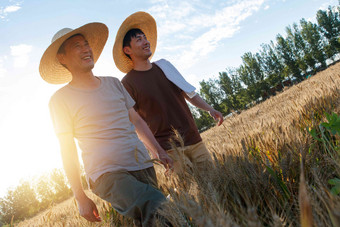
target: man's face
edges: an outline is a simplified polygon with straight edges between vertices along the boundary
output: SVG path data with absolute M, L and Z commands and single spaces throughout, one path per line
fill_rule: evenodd
M 94 65 L 94 62 L 92 50 L 87 40 L 81 35 L 77 35 L 73 37 L 72 37 L 64 42 L 64 53 L 58 54 L 57 55 L 58 60 L 61 64 L 66 65 L 67 68 L 71 73 L 84 72 L 88 71 L 93 69 Z
M 152 54 L 150 47 L 150 42 L 148 41 L 146 36 L 142 33 L 141 34 L 137 34 L 136 37 L 132 37 L 131 39 L 130 46 L 128 46 L 124 47 L 124 52 L 128 54 L 129 54 L 132 59 L 138 59 L 145 60 L 149 58 Z

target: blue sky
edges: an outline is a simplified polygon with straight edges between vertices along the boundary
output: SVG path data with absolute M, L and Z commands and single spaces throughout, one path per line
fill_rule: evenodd
M 326 8 L 330 5 L 338 5 L 338 0 L 190 0 L 175 0 L 171 1 L 161 0 L 127 0 L 123 1 L 113 0 L 99 0 L 95 1 L 77 0 L 68 1 L 64 0 L 53 1 L 47 0 L 0 0 L 0 100 L 0 177 L 2 181 L 0 185 L 0 197 L 4 195 L 7 189 L 18 184 L 21 179 L 26 179 L 56 167 L 62 167 L 57 140 L 53 132 L 47 105 L 50 97 L 60 86 L 47 84 L 40 77 L 38 69 L 41 56 L 50 43 L 53 35 L 63 27 L 76 28 L 90 22 L 103 22 L 109 27 L 109 39 L 94 69 L 95 76 L 114 76 L 121 79 L 124 75 L 116 69 L 112 56 L 112 48 L 117 30 L 125 18 L 136 11 L 147 11 L 156 19 L 158 30 L 158 41 L 154 59 L 166 58 L 172 62 L 189 82 L 199 88 L 199 81 L 215 77 L 227 67 L 238 67 L 241 63 L 241 57 L 246 51 L 257 52 L 262 43 L 268 43 L 275 38 L 278 33 L 285 35 L 285 27 L 304 18 L 314 22 L 317 10 Z

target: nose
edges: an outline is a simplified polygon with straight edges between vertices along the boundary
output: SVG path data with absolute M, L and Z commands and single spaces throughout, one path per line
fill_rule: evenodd
M 87 44 L 88 45 L 83 45 L 82 50 L 84 52 L 90 52 L 92 50 L 90 46 Z
M 144 42 L 144 44 L 150 44 L 149 40 L 145 37 L 143 40 Z

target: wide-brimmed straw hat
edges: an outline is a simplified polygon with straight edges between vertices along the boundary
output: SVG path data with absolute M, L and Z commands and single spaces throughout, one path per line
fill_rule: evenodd
M 157 31 L 156 22 L 153 17 L 149 14 L 145 12 L 136 12 L 125 19 L 118 31 L 116 37 L 113 49 L 113 55 L 114 61 L 118 69 L 123 73 L 127 73 L 133 69 L 133 64 L 130 58 L 126 56 L 123 50 L 123 41 L 126 34 L 129 30 L 134 29 L 140 29 L 145 35 L 150 43 L 150 47 L 152 54 L 149 59 L 151 59 L 155 51 L 157 42 Z
M 94 61 L 95 62 L 97 61 L 104 47 L 108 37 L 108 29 L 105 24 L 96 22 L 87 24 L 76 29 L 64 28 L 57 32 L 53 37 L 50 46 L 46 50 L 43 55 L 40 62 L 39 69 L 40 74 L 43 79 L 49 83 L 54 84 L 61 84 L 69 82 L 72 80 L 72 76 L 69 70 L 60 64 L 57 58 L 57 53 L 62 43 L 72 36 L 78 34 L 82 34 L 88 42 L 91 48 L 92 48 Z

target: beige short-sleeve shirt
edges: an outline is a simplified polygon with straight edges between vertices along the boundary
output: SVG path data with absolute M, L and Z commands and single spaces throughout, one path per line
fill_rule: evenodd
M 51 98 L 49 105 L 51 116 L 56 134 L 72 133 L 77 140 L 82 153 L 82 157 L 87 177 L 94 181 L 104 173 L 123 170 L 130 171 L 135 171 L 151 167 L 153 163 L 145 162 L 151 158 L 142 142 L 138 138 L 134 126 L 129 119 L 128 110 L 133 107 L 135 103 L 118 79 L 113 77 L 98 77 L 101 82 L 100 87 L 94 90 L 83 90 L 67 85 L 58 90 Z

